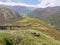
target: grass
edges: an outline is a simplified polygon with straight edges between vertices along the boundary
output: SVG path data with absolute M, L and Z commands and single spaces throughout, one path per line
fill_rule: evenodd
M 0 45 L 60 45 L 60 41 L 56 40 L 53 38 L 49 36 L 42 32 L 35 30 L 17 30 L 19 31 L 15 30 L 13 31 L 0 31 Z M 40 34 L 39 36 L 36 35 Z M 35 35 L 35 33 L 36 33 L 36 34 Z M 39 34 L 37 34 L 37 33 L 38 33 Z
M 60 33 L 58 32 L 53 28 L 49 26 L 45 23 L 42 21 L 38 19 L 30 18 L 26 18 L 28 19 L 24 19 L 13 24 L 12 22 L 13 26 L 15 24 L 22 25 L 22 27 L 18 28 L 15 27 L 14 29 L 16 30 L 6 30 L 4 31 L 0 30 L 0 45 L 60 45 Z
M 44 32 L 51 36 L 51 37 L 55 37 L 53 38 L 60 40 L 60 33 L 55 29 L 50 26 L 41 20 L 33 18 L 27 18 L 20 21 L 18 21 L 14 24 L 18 24 L 19 26 L 19 24 L 24 26 L 26 26 L 21 28 L 21 29 L 25 29 L 28 30 L 26 29 L 38 30 L 42 32 Z

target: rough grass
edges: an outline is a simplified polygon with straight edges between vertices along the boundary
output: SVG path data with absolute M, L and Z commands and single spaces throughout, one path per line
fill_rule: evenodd
M 60 33 L 55 29 L 48 25 L 44 22 L 41 20 L 33 18 L 27 18 L 20 21 L 18 21 L 14 24 L 18 24 L 19 26 L 19 24 L 25 26 L 25 27 L 20 28 L 23 29 L 29 29 L 36 30 L 40 30 L 41 32 L 45 32 L 46 33 L 52 37 L 54 37 L 56 39 L 60 40 Z
M 19 31 L 15 30 L 13 31 L 0 31 L 0 45 L 60 45 L 60 41 L 56 40 L 53 38 L 49 36 L 42 32 L 35 30 L 17 30 Z M 38 37 L 38 35 L 39 35 L 39 36 Z
M 29 19 L 23 19 L 22 21 L 18 21 L 18 22 L 14 24 L 12 22 L 13 25 L 17 24 L 20 25 L 24 25 L 21 27 L 16 29 L 14 28 L 16 30 L 6 30 L 4 31 L 0 30 L 0 45 L 60 45 L 60 32 L 59 34 L 56 30 L 49 26 L 47 24 L 40 20 L 32 18 L 27 18 Z M 58 39 L 58 40 L 57 41 L 57 39 Z

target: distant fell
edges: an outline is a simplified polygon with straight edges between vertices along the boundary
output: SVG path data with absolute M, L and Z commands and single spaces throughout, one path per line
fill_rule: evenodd
M 0 5 L 0 24 L 4 24 L 4 23 L 16 21 L 16 20 L 20 20 L 22 17 L 16 12 L 12 9 L 11 9 L 6 6 L 4 6 Z

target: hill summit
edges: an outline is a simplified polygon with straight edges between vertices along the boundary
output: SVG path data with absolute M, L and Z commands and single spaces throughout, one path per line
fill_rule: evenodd
M 52 26 L 50 26 L 46 23 L 43 21 L 39 19 L 33 18 L 27 18 L 16 22 L 15 24 L 22 25 L 23 25 L 21 29 L 28 30 L 28 29 L 31 30 L 29 29 L 34 30 L 38 30 L 47 34 L 55 38 L 56 39 L 60 40 L 60 34 L 57 30 L 56 32 L 56 28 L 55 30 Z M 14 23 L 13 22 L 13 24 L 14 24 Z

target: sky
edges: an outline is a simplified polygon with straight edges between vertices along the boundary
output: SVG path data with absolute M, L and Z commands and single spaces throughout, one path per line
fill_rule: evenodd
M 0 4 L 8 5 L 13 6 L 17 6 L 15 5 L 22 6 L 32 7 L 41 8 L 52 7 L 56 6 L 60 6 L 60 0 L 0 0 Z

